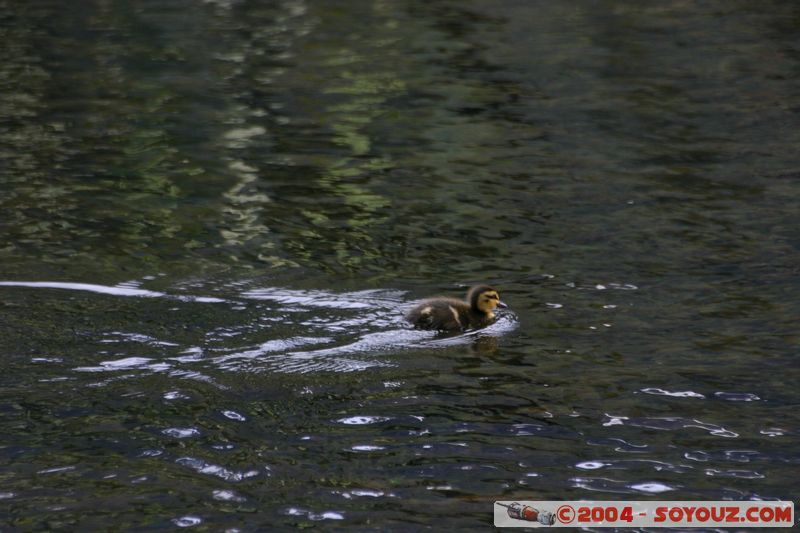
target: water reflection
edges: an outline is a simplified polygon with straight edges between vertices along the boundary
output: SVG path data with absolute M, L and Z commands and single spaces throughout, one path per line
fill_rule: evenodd
M 626 425 L 651 429 L 666 430 L 672 430 L 690 428 L 696 428 L 707 431 L 712 435 L 717 436 L 731 438 L 739 437 L 739 434 L 725 428 L 716 424 L 705 422 L 695 419 L 689 420 L 678 417 L 637 417 L 615 416 L 606 414 L 607 418 L 603 423 L 604 426 Z

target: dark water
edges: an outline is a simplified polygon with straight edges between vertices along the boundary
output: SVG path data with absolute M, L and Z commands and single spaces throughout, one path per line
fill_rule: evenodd
M 55 2 L 0 2 L 0 530 L 255 530 L 301 528 L 350 531 L 487 530 L 494 499 L 799 499 L 800 446 L 798 341 L 800 226 L 800 4 L 793 2 L 306 1 L 182 0 Z M 414 299 L 434 293 L 458 295 L 472 282 L 495 283 L 512 310 L 486 331 L 446 338 L 408 330 L 401 312 Z

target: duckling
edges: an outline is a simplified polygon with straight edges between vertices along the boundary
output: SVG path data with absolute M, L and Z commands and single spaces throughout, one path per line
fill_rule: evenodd
M 439 297 L 424 300 L 406 314 L 406 320 L 418 329 L 448 331 L 453 331 L 484 327 L 491 324 L 495 317 L 493 310 L 498 307 L 503 308 L 507 307 L 500 299 L 497 290 L 487 285 L 478 285 L 470 289 L 464 301 L 451 298 Z

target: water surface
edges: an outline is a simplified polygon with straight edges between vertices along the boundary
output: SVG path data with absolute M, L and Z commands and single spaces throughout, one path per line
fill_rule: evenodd
M 0 362 L 0 528 L 4 530 L 263 530 L 295 527 L 352 530 L 487 529 L 494 499 L 797 499 L 800 437 L 797 349 L 800 169 L 798 116 L 800 57 L 796 36 L 800 7 L 790 2 L 450 2 L 192 1 L 0 2 Z M 401 316 L 414 300 L 433 294 L 459 296 L 478 281 L 495 284 L 512 309 L 484 331 L 444 337 L 408 329 Z

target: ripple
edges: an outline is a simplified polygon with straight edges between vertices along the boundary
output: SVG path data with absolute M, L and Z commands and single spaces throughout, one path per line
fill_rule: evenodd
M 287 351 L 300 346 L 311 344 L 318 344 L 331 342 L 335 339 L 328 337 L 313 337 L 301 336 L 288 339 L 278 339 L 265 342 L 256 347 L 216 357 L 210 360 L 222 368 L 232 370 L 237 370 L 239 366 L 226 364 L 232 361 L 257 359 L 261 358 L 265 355 Z
M 614 450 L 619 452 L 636 453 L 643 453 L 650 447 L 645 444 L 634 444 L 626 441 L 620 438 L 602 438 L 600 439 L 588 439 L 586 444 L 593 445 L 605 445 L 614 446 Z
M 163 394 L 163 398 L 170 401 L 175 400 L 183 400 L 190 399 L 189 395 L 184 394 L 179 391 L 169 391 Z
M 291 351 L 291 349 L 308 344 L 334 343 L 336 339 L 329 337 L 303 337 L 284 340 L 270 341 L 254 349 L 218 357 L 214 361 L 220 363 L 220 368 L 239 371 L 244 370 L 251 372 L 267 370 L 284 373 L 303 373 L 329 371 L 336 372 L 347 372 L 362 371 L 370 368 L 392 366 L 377 359 L 359 360 L 349 356 L 360 352 L 364 354 L 390 348 L 395 349 L 402 345 L 401 341 L 403 332 L 392 331 L 384 332 L 363 335 L 361 339 L 353 343 L 307 351 Z
M 317 307 L 337 309 L 395 308 L 401 301 L 402 292 L 390 290 L 369 290 L 336 294 L 327 291 L 317 290 L 294 290 L 282 288 L 263 288 L 243 292 L 242 297 L 260 300 L 268 300 L 286 304 L 294 304 L 309 307 Z
M 677 465 L 662 461 L 647 459 L 611 459 L 609 460 L 597 460 L 581 462 L 575 465 L 578 468 L 585 470 L 595 470 L 605 468 L 623 470 L 638 469 L 643 466 L 651 467 L 654 471 L 661 472 L 668 471 L 670 472 L 683 473 L 693 469 L 693 467 L 684 465 Z
M 161 455 L 164 453 L 163 450 L 155 449 L 145 449 L 138 455 L 141 457 L 156 457 Z
M 230 141 L 243 141 L 251 139 L 251 138 L 261 136 L 265 134 L 267 130 L 261 126 L 248 126 L 250 127 L 235 128 L 231 129 L 224 133 L 223 137 Z
M 180 465 L 185 466 L 199 473 L 214 476 L 232 482 L 237 482 L 258 476 L 260 472 L 256 470 L 238 471 L 231 470 L 221 466 L 206 462 L 201 459 L 190 457 L 180 457 L 175 462 Z
M 314 521 L 327 520 L 343 520 L 344 516 L 342 513 L 334 511 L 325 511 L 321 513 L 316 513 L 302 508 L 290 507 L 284 513 L 291 516 L 305 516 Z
M 444 337 L 438 336 L 433 339 L 423 339 L 416 345 L 421 346 L 449 346 L 469 344 L 473 343 L 477 339 L 484 337 L 500 337 L 516 330 L 519 325 L 519 319 L 516 314 L 508 310 L 498 312 L 497 319 L 490 325 L 480 329 L 468 331 L 462 334 Z M 417 334 L 422 333 L 432 333 L 430 332 L 420 332 L 416 331 Z
M 152 360 L 151 358 L 137 357 L 130 357 L 117 360 L 101 362 L 99 367 L 92 367 L 95 368 L 99 368 L 102 370 L 107 370 L 122 369 L 142 366 L 146 365 Z M 78 368 L 78 370 L 84 370 L 84 368 Z
M 75 470 L 77 466 L 72 465 L 70 466 L 56 467 L 40 470 L 36 472 L 39 474 L 45 474 L 58 473 L 70 471 Z
M 579 284 L 575 282 L 568 282 L 565 286 L 572 288 L 576 288 L 580 290 L 595 290 L 602 291 L 610 289 L 615 290 L 623 290 L 627 291 L 638 290 L 639 287 L 633 284 L 627 283 L 612 282 L 604 283 L 596 283 L 592 285 L 586 284 Z
M 684 453 L 684 457 L 689 460 L 700 462 L 708 462 L 711 457 L 709 453 L 702 451 L 692 451 Z
M 523 424 L 513 424 L 509 430 L 516 436 L 528 436 L 535 435 L 557 437 L 564 437 L 571 438 L 576 436 L 575 431 L 552 424 L 537 424 L 525 423 Z
M 168 428 L 161 431 L 161 433 L 171 437 L 181 439 L 194 437 L 200 435 L 200 431 L 196 428 L 191 427 L 189 428 Z
M 593 470 L 602 468 L 609 465 L 606 463 L 595 461 L 585 461 L 587 462 L 582 462 L 575 465 L 578 468 L 586 470 Z
M 350 496 L 363 497 L 370 497 L 375 498 L 384 496 L 386 494 L 382 491 L 362 489 L 354 489 L 342 495 L 346 494 Z
M 335 420 L 338 422 L 347 425 L 365 425 L 379 423 L 391 420 L 391 417 L 375 416 L 355 416 Z
M 608 287 L 612 289 L 619 290 L 637 290 L 640 288 L 634 284 L 626 283 L 620 283 L 612 282 L 608 283 Z
M 658 388 L 644 388 L 639 391 L 647 394 L 667 396 L 671 397 L 688 398 L 692 398 L 705 399 L 705 395 L 691 391 L 670 391 Z
M 224 410 L 226 411 L 222 411 L 223 416 L 232 420 L 240 421 L 242 422 L 246 421 L 246 417 L 234 411 L 228 410 Z
M 622 482 L 606 478 L 596 478 L 576 477 L 568 480 L 573 483 L 573 487 L 592 491 L 616 493 L 631 493 L 632 491 Z
M 221 501 L 243 502 L 247 499 L 242 496 L 238 495 L 235 491 L 229 490 L 213 490 L 212 495 L 213 499 Z
M 678 488 L 656 481 L 649 481 L 632 483 L 608 478 L 575 477 L 570 479 L 574 487 L 592 491 L 625 494 L 645 493 L 654 494 L 675 490 Z
M 798 461 L 790 456 L 770 455 L 754 450 L 728 450 L 709 452 L 698 450 L 694 450 L 683 453 L 685 458 L 697 462 L 722 461 L 741 463 L 748 463 L 756 461 L 776 461 L 793 463 Z
M 638 491 L 649 493 L 660 493 L 675 490 L 675 488 L 665 484 L 657 482 L 651 482 L 647 483 L 642 483 L 638 484 L 630 485 L 630 489 L 631 488 Z
M 709 476 L 746 479 L 761 479 L 765 477 L 764 475 L 754 471 L 734 469 L 723 470 L 710 468 L 705 470 L 705 474 Z
M 738 401 L 745 402 L 758 401 L 762 399 L 756 395 L 751 393 L 741 392 L 715 392 L 715 396 L 721 400 L 730 401 Z
M 162 341 L 150 336 L 138 333 L 132 333 L 117 331 L 106 332 L 104 338 L 98 342 L 108 344 L 115 344 L 127 342 L 132 342 L 156 346 L 173 347 L 177 347 L 181 345 L 172 342 Z
M 189 515 L 178 518 L 172 519 L 172 523 L 173 523 L 178 527 L 186 528 L 184 527 L 192 527 L 200 524 L 204 521 L 199 517 Z
M 719 425 L 705 422 L 695 419 L 690 420 L 679 417 L 653 417 L 633 418 L 622 416 L 610 415 L 606 413 L 605 415 L 608 419 L 601 425 L 608 426 L 621 425 L 651 429 L 662 430 L 676 430 L 694 428 L 705 430 L 711 435 L 729 438 L 735 438 L 740 436 L 738 434 Z
M 764 458 L 764 455 L 760 452 L 753 450 L 727 450 L 723 452 L 723 454 L 725 459 L 738 462 L 750 462 L 751 460 Z
M 380 352 L 439 346 L 448 346 L 474 343 L 478 337 L 499 336 L 516 329 L 518 322 L 517 316 L 507 310 L 498 314 L 498 319 L 491 325 L 482 329 L 444 337 L 435 333 L 411 329 L 401 318 L 398 310 L 410 305 L 402 299 L 404 292 L 384 289 L 341 293 L 319 290 L 299 290 L 271 287 L 241 292 L 243 298 L 274 301 L 284 305 L 284 310 L 294 313 L 313 313 L 317 308 L 332 309 L 345 315 L 323 316 L 315 315 L 296 320 L 298 324 L 311 330 L 310 334 L 286 340 L 274 340 L 255 348 L 218 357 L 213 361 L 228 370 L 242 370 L 245 364 L 248 371 L 266 370 L 285 373 L 334 372 L 351 372 L 394 365 L 371 356 Z M 356 331 L 361 332 L 356 340 L 340 344 L 334 335 Z M 302 345 L 323 345 L 311 350 L 295 350 Z M 381 328 L 381 331 L 364 331 L 366 328 Z M 354 358 L 363 353 L 365 358 Z
M 350 450 L 357 451 L 378 451 L 387 449 L 383 446 L 371 445 L 353 445 Z
M 142 369 L 157 372 L 165 371 L 171 369 L 172 365 L 162 362 L 150 363 L 154 359 L 143 357 L 129 357 L 117 360 L 104 361 L 100 362 L 98 366 L 88 367 L 77 367 L 73 370 L 81 372 L 114 372 L 123 370 Z

